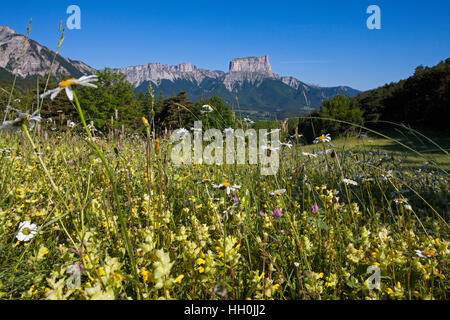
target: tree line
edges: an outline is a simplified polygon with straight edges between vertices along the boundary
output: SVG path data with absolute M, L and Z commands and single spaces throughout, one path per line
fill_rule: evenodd
M 320 109 L 311 113 L 307 116 L 298 118 L 299 131 L 303 132 L 308 141 L 320 133 L 338 133 L 349 129 L 348 123 L 380 128 L 392 126 L 388 122 L 392 122 L 419 129 L 448 130 L 448 126 L 450 99 L 450 58 L 432 67 L 417 66 L 413 75 L 407 79 L 391 83 L 375 89 L 361 93 L 355 97 L 349 98 L 339 95 L 329 100 L 324 101 Z

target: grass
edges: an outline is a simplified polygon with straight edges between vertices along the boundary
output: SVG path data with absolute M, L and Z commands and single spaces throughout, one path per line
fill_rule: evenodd
M 416 142 L 407 135 L 395 136 L 420 153 L 409 153 L 399 148 L 397 143 L 371 135 L 363 140 L 342 137 L 331 140 L 334 146 L 323 144 L 282 149 L 279 174 L 261 177 L 259 165 L 174 165 L 170 159 L 171 144 L 165 136 L 158 142 L 143 137 L 96 137 L 95 143 L 111 169 L 115 179 L 110 179 L 97 151 L 89 145 L 82 130 L 71 131 L 50 133 L 47 140 L 33 132 L 30 137 L 36 146 L 36 153 L 24 132 L 0 133 L 0 294 L 3 299 L 405 299 L 447 299 L 449 266 L 448 183 L 449 156 Z M 39 227 L 38 232 L 29 242 L 17 241 L 19 223 L 29 221 Z M 368 288 L 369 266 L 378 266 L 381 274 L 380 290 Z M 241 186 L 231 193 L 212 187 L 225 182 Z M 311 158 L 302 153 L 328 150 L 332 151 Z M 277 189 L 287 189 L 279 197 L 269 194 Z M 358 185 L 345 185 L 342 178 L 354 180 Z M 283 216 L 276 219 L 272 214 L 278 208 Z M 48 171 L 44 171 L 40 157 Z M 129 238 L 129 247 L 124 232 Z
M 448 172 L 450 171 L 450 162 L 448 154 L 443 151 L 450 152 L 450 135 L 447 133 L 426 132 L 426 137 L 434 142 L 427 141 L 427 139 L 404 129 L 402 130 L 388 130 L 384 132 L 390 139 L 383 138 L 374 134 L 369 134 L 370 138 L 360 139 L 340 137 L 333 141 L 336 149 L 340 150 L 344 149 L 377 152 L 387 152 L 392 156 L 400 160 L 399 164 L 402 168 L 413 169 L 418 169 L 424 166 L 437 166 Z M 412 152 L 396 142 L 395 140 L 399 141 L 410 148 L 417 152 Z M 310 151 L 317 149 L 314 145 L 305 148 Z

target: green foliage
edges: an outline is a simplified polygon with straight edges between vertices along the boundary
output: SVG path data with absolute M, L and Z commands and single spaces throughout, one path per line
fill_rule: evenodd
M 376 89 L 362 93 L 355 97 L 354 101 L 359 108 L 365 112 L 365 119 L 369 121 L 379 120 L 383 120 L 395 122 L 401 122 L 416 127 L 447 128 L 450 115 L 448 106 L 450 105 L 450 58 L 431 68 L 420 66 L 416 68 L 414 75 L 407 79 L 396 83 L 392 83 Z
M 319 112 L 319 116 L 324 119 L 321 119 L 322 124 L 321 129 L 322 133 L 335 133 L 346 129 L 349 125 L 344 123 L 333 121 L 329 121 L 325 120 L 326 118 L 344 121 L 354 124 L 361 124 L 363 121 L 363 112 L 359 108 L 355 106 L 351 98 L 347 98 L 341 95 L 339 95 L 334 98 L 324 102 Z
M 254 124 L 252 128 L 256 129 L 254 130 L 265 129 L 269 129 L 267 130 L 276 129 L 280 129 L 281 127 L 280 123 L 279 121 L 271 120 L 267 120 L 265 121 L 259 121 Z
M 227 104 L 231 105 L 236 103 L 236 96 L 239 98 L 240 110 L 246 110 L 257 111 L 261 113 L 269 112 L 274 117 L 274 113 L 280 119 L 298 115 L 306 114 L 320 107 L 324 97 L 330 98 L 340 94 L 347 96 L 355 96 L 359 91 L 346 87 L 322 88 L 301 83 L 298 91 L 279 80 L 273 79 L 265 79 L 256 85 L 248 81 L 244 81 L 241 86 L 230 92 L 221 81 L 215 79 L 207 78 L 199 84 L 186 80 L 179 80 L 171 81 L 166 79 L 161 81 L 157 87 L 155 84 L 155 91 L 163 91 L 166 97 L 176 94 L 181 91 L 186 91 L 190 98 L 195 101 L 201 100 L 203 95 L 206 98 L 217 96 L 223 99 Z M 146 92 L 149 82 L 145 82 L 135 89 L 141 92 Z M 308 90 L 303 90 L 304 86 L 308 86 Z
M 135 98 L 134 91 L 130 83 L 125 79 L 125 75 L 121 73 L 115 72 L 109 69 L 103 71 L 98 71 L 97 74 L 99 78 L 97 89 L 91 88 L 82 88 L 77 92 L 81 104 L 85 109 L 88 120 L 92 120 L 97 128 L 104 128 L 107 123 L 108 125 L 112 117 L 114 117 L 117 109 L 119 117 L 113 124 L 118 127 L 124 124 L 128 126 L 135 127 L 140 124 L 138 120 L 142 114 L 142 110 Z
M 190 114 L 189 121 L 188 125 L 193 125 L 194 121 L 202 121 L 203 125 L 207 127 L 211 127 L 223 130 L 228 127 L 232 127 L 232 115 L 230 106 L 225 103 L 221 98 L 216 96 L 207 99 L 201 98 L 199 102 L 195 103 L 192 108 L 193 114 Z M 208 105 L 212 107 L 213 111 L 211 112 L 204 112 L 202 113 L 204 105 Z
M 159 124 L 159 126 L 164 127 L 170 129 L 174 129 L 178 128 L 183 127 L 189 122 L 190 113 L 192 113 L 192 109 L 193 103 L 188 98 L 187 93 L 184 91 L 173 97 L 164 100 L 162 104 L 162 108 L 157 110 L 155 122 Z

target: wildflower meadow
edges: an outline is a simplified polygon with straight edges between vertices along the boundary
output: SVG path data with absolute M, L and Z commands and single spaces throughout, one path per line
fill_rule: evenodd
M 45 119 L 11 109 L 0 133 L 0 255 L 0 296 L 4 299 L 290 299 L 446 299 L 448 292 L 449 251 L 448 206 L 448 155 L 444 149 L 442 161 L 429 161 L 419 152 L 414 156 L 427 164 L 419 166 L 406 165 L 402 153 L 386 152 L 377 142 L 396 143 L 369 131 L 363 139 L 319 135 L 310 146 L 290 137 L 277 151 L 280 161 L 278 173 L 271 175 L 261 175 L 260 164 L 174 164 L 170 155 L 174 145 L 169 135 L 153 138 L 151 120 L 136 119 L 145 130 L 140 134 L 129 135 L 96 133 L 86 122 L 75 92 L 75 87 L 83 85 L 95 86 L 96 76 L 61 82 L 58 88 L 41 96 L 62 94 L 80 114 L 80 122 L 71 124 L 61 132 L 52 132 L 44 137 L 37 128 Z M 370 279 L 374 269 L 379 271 L 378 283 Z M 248 129 L 250 124 L 243 122 L 235 123 Z
M 161 101 L 162 107 L 171 104 L 162 121 L 155 121 L 155 98 L 150 83 L 148 95 L 151 99 L 144 114 L 135 115 L 136 104 L 127 111 L 122 100 L 113 100 L 121 109 L 109 114 L 101 108 L 121 94 L 127 99 L 129 87 L 116 87 L 102 95 L 100 90 L 123 79 L 111 72 L 54 80 L 49 72 L 48 78 L 37 78 L 36 91 L 25 106 L 14 95 L 15 78 L 5 106 L 1 104 L 0 143 L 0 300 L 392 300 L 446 300 L 450 291 L 449 278 L 449 179 L 450 161 L 448 137 L 432 131 L 429 135 L 403 124 L 385 121 L 389 129 L 372 126 L 364 122 L 360 110 L 348 113 L 352 121 L 332 114 L 334 102 L 329 102 L 327 112 L 303 117 L 310 125 L 313 138 L 307 138 L 300 125 L 292 131 L 286 122 L 278 121 L 273 125 L 219 106 L 222 100 L 208 100 L 195 108 L 184 103 L 184 94 Z M 48 117 L 42 112 L 45 103 L 55 103 L 58 116 Z M 315 130 L 315 119 L 333 124 L 335 131 Z M 336 99 L 346 104 L 345 96 Z M 63 31 L 55 57 L 64 36 Z M 194 121 L 204 126 L 192 126 Z

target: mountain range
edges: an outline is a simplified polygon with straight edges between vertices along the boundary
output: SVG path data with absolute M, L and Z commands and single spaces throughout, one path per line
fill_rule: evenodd
M 145 92 L 151 82 L 156 94 L 160 92 L 166 98 L 177 94 L 181 91 L 186 91 L 190 99 L 196 101 L 203 97 L 219 96 L 229 104 L 237 111 L 259 117 L 271 118 L 275 115 L 281 118 L 308 113 L 320 107 L 323 101 L 340 94 L 348 97 L 357 95 L 360 91 L 346 86 L 330 87 L 321 87 L 307 84 L 293 77 L 280 76 L 272 72 L 268 56 L 257 57 L 239 58 L 231 60 L 228 72 L 198 68 L 190 63 L 182 63 L 174 66 L 152 63 L 140 66 L 133 66 L 114 70 L 124 73 L 128 81 L 135 87 L 137 92 Z M 24 81 L 40 76 L 45 76 L 49 71 L 54 55 L 53 51 L 22 35 L 18 34 L 8 27 L 0 27 L 0 80 L 7 81 L 12 80 L 15 73 Z M 57 55 L 51 71 L 57 78 L 70 77 L 76 77 L 96 73 L 95 69 L 80 61 L 71 60 Z
M 283 77 L 273 73 L 268 56 L 233 59 L 230 63 L 229 71 L 210 70 L 198 68 L 189 63 L 184 63 L 174 66 L 163 65 L 158 63 L 151 63 L 144 65 L 117 69 L 126 75 L 126 79 L 135 86 L 137 91 L 146 91 L 150 81 L 156 93 L 161 91 L 164 96 L 171 96 L 181 91 L 186 91 L 191 99 L 197 100 L 202 97 L 206 98 L 217 95 L 236 108 L 245 113 L 269 117 L 275 114 L 281 118 L 294 115 L 304 114 L 320 107 L 323 101 L 340 94 L 348 97 L 357 95 L 360 91 L 344 86 L 324 88 L 307 84 L 293 77 Z

